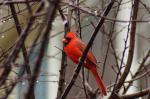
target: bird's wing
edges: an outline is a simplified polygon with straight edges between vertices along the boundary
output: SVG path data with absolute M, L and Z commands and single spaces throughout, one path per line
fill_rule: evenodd
M 97 62 L 96 59 L 93 54 L 92 51 L 89 50 L 89 51 L 87 55 L 87 59 L 92 62 L 92 63 L 96 65 Z M 86 44 L 81 41 L 77 44 L 77 45 L 80 51 L 83 53 L 86 47 Z

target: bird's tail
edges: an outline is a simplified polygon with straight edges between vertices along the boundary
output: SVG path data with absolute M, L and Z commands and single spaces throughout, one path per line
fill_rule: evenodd
M 100 93 L 103 97 L 103 95 L 107 95 L 106 88 L 106 87 L 103 81 L 99 75 L 95 67 L 90 69 L 95 79 L 101 93 Z

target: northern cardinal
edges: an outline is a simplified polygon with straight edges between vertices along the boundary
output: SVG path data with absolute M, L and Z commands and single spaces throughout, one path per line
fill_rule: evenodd
M 69 32 L 62 41 L 65 45 L 64 50 L 67 55 L 73 62 L 77 64 L 79 62 L 84 50 L 85 50 L 86 46 L 86 44 L 78 38 L 74 32 Z M 102 96 L 107 94 L 106 89 L 106 87 L 103 81 L 99 75 L 96 68 L 96 63 L 97 63 L 96 59 L 91 51 L 89 51 L 86 58 L 84 64 L 83 62 L 83 66 L 90 70 L 94 77 L 99 88 L 100 92 L 100 93 Z

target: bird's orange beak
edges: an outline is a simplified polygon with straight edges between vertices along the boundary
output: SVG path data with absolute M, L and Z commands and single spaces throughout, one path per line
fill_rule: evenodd
M 63 43 L 68 43 L 68 42 L 64 37 L 62 40 Z

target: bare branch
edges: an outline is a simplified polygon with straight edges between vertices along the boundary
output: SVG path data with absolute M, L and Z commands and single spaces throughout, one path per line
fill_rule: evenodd
M 148 89 L 145 89 L 139 92 L 131 94 L 119 96 L 123 99 L 132 99 L 140 97 L 147 95 L 150 91 L 149 87 Z
M 132 22 L 131 25 L 131 26 L 130 41 L 128 57 L 127 60 L 126 67 L 120 79 L 119 80 L 119 81 L 115 87 L 114 90 L 117 94 L 119 92 L 122 86 L 123 85 L 126 78 L 130 70 L 132 63 L 134 52 L 135 45 L 135 41 L 136 27 L 136 22 Z M 133 15 L 132 20 L 136 20 L 137 18 L 138 9 L 139 5 L 139 0 L 134 0 Z M 116 97 L 113 92 L 109 98 L 109 99 L 113 99 Z

